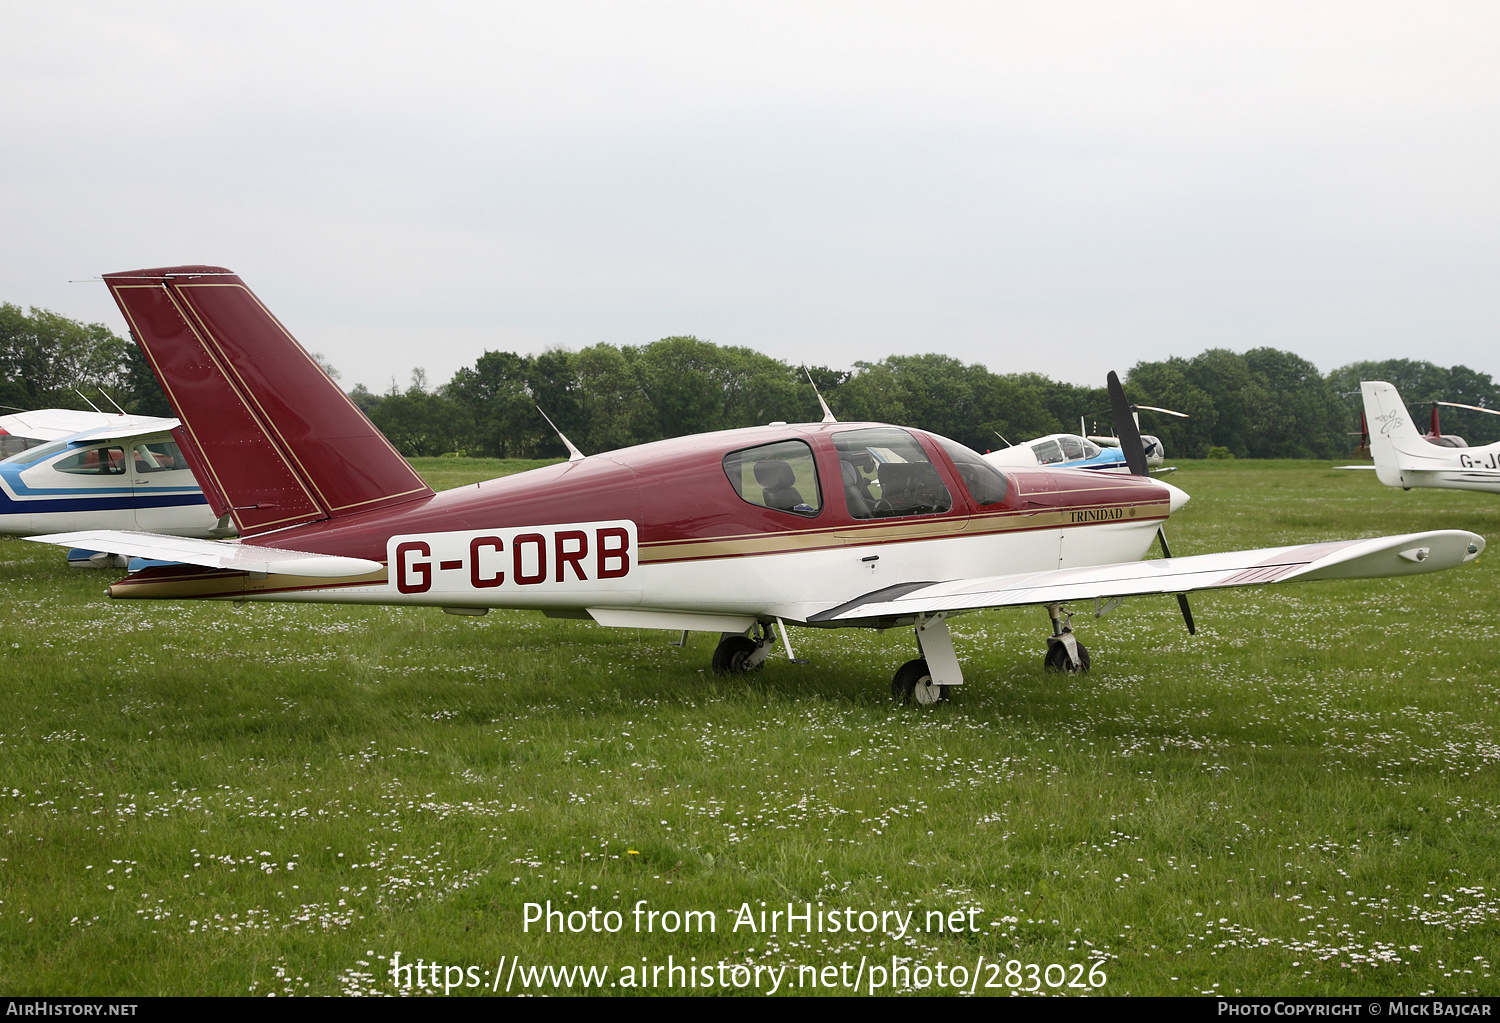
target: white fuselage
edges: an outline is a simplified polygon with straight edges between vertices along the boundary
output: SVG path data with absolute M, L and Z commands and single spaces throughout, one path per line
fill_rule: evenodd
M 279 588 L 273 575 L 262 594 L 251 588 L 233 599 L 426 605 L 457 609 L 499 607 L 562 611 L 585 608 L 599 621 L 602 608 L 616 612 L 607 624 L 653 628 L 702 628 L 703 616 L 721 616 L 715 631 L 736 631 L 768 616 L 804 623 L 811 615 L 858 595 L 901 584 L 1137 561 L 1148 552 L 1161 522 L 1160 518 L 1055 525 L 998 532 L 971 532 L 972 519 L 949 531 L 905 542 L 873 542 L 869 536 L 830 539 L 841 541 L 818 549 L 702 559 L 656 560 L 651 549 L 633 551 L 638 560 L 627 575 L 616 580 L 578 579 L 568 572 L 560 582 L 553 573 L 534 585 L 516 586 L 512 578 L 497 586 L 476 586 L 467 569 L 453 571 L 445 580 L 440 568 L 446 555 L 456 557 L 489 530 L 391 537 L 388 549 L 388 578 L 375 584 L 288 590 Z M 554 530 L 616 526 L 620 523 L 584 523 L 530 528 L 550 551 Z M 516 564 L 504 557 L 475 571 L 481 582 L 489 583 L 503 568 L 514 577 Z M 402 592 L 402 581 L 423 582 L 435 580 L 422 592 Z M 398 551 L 403 544 L 427 543 L 430 554 Z M 1181 507 L 1188 495 L 1172 487 L 1171 510 Z M 505 551 L 514 549 L 514 537 L 505 536 Z

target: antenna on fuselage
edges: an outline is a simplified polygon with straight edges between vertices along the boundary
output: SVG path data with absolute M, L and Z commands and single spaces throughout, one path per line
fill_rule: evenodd
M 998 438 L 1002 440 L 1006 444 L 1007 448 L 1015 445 L 1007 439 L 996 431 L 992 430 Z
M 127 414 L 109 394 L 102 388 L 98 388 L 100 392 L 117 410 L 122 416 Z
M 82 391 L 75 388 L 75 392 L 96 412 L 103 414 L 101 410 L 91 401 L 84 395 Z
M 557 434 L 569 453 L 568 462 L 580 461 L 586 457 L 562 432 L 538 404 L 538 410 Z
M 817 387 L 805 365 L 804 372 L 814 390 L 821 408 L 824 414 L 821 423 L 837 423 L 838 421 L 830 409 Z

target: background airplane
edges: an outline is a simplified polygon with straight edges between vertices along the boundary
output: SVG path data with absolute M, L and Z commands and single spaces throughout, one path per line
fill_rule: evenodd
M 91 530 L 30 539 L 173 563 L 140 568 L 109 588 L 112 597 L 343 602 L 426 605 L 463 615 L 517 607 L 614 626 L 720 633 L 714 669 L 732 672 L 759 668 L 779 639 L 794 659 L 786 622 L 814 627 L 913 628 L 919 655 L 896 671 L 891 691 L 905 701 L 940 700 L 964 679 L 946 619 L 993 606 L 1042 605 L 1051 621 L 1045 664 L 1061 670 L 1087 670 L 1089 655 L 1072 633 L 1067 602 L 1091 600 L 1098 615 L 1136 594 L 1177 594 L 1191 630 L 1187 591 L 1292 580 L 1407 575 L 1462 565 L 1483 551 L 1482 537 L 1454 530 L 1140 562 L 1167 517 L 1189 500 L 1181 490 L 1148 477 L 1143 450 L 1117 379 L 1109 375 L 1116 422 L 1133 475 L 1016 466 L 1003 471 L 950 439 L 879 423 L 782 424 L 678 438 L 590 456 L 473 486 L 435 494 L 238 278 L 217 267 L 175 267 L 106 275 L 105 281 L 183 424 L 175 434 L 215 514 L 230 516 L 242 539 L 228 543 L 113 530 Z
M 1045 466 L 1126 474 L 1132 472 L 1127 456 L 1118 437 L 1084 436 L 1062 433 L 1048 435 L 986 453 L 983 457 L 991 464 L 997 466 Z M 1140 434 L 1139 437 L 1149 470 L 1158 474 L 1175 471 L 1175 467 L 1163 467 L 1165 452 L 1163 443 L 1157 436 Z M 1170 413 L 1185 417 L 1185 413 Z
M 1494 414 L 1500 411 L 1456 403 L 1435 402 L 1431 435 L 1425 436 L 1419 432 L 1405 404 L 1394 386 L 1382 381 L 1362 381 L 1361 388 L 1369 437 L 1369 444 L 1378 478 L 1386 485 L 1410 490 L 1415 487 L 1444 488 L 1500 492 L 1500 442 L 1471 449 L 1459 438 L 1441 434 L 1437 423 L 1436 405 L 1445 405 Z
M 55 409 L 0 416 L 0 427 L 18 450 L 0 462 L 0 533 L 19 534 L 86 529 L 142 530 L 160 534 L 206 538 L 233 535 L 232 527 L 211 512 L 199 486 L 171 433 L 180 423 L 174 419 Z M 77 567 L 125 567 L 124 560 L 96 550 L 78 549 L 69 553 L 69 563 Z

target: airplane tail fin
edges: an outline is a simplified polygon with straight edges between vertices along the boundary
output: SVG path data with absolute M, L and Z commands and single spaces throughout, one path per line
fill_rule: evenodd
M 416 472 L 235 274 L 218 267 L 188 266 L 105 274 L 104 279 L 182 424 L 175 434 L 216 515 L 231 515 L 242 536 L 417 500 L 433 494 Z
M 1413 454 L 1421 451 L 1426 444 L 1396 388 L 1387 382 L 1362 381 L 1361 387 L 1369 436 L 1370 452 L 1376 464 L 1377 477 L 1388 486 L 1405 487 L 1402 477 L 1403 463 L 1411 468 Z

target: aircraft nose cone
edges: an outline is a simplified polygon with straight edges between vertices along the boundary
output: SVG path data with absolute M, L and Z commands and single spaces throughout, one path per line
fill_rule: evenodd
M 1169 495 L 1169 505 L 1170 513 L 1174 514 L 1187 504 L 1191 498 L 1189 494 L 1171 484 L 1160 480 L 1155 481 L 1167 490 Z

